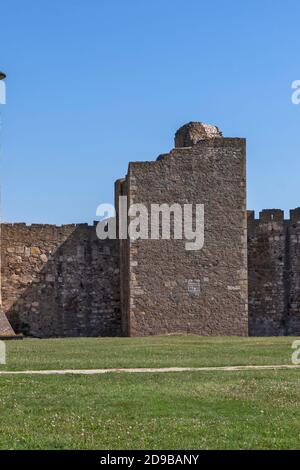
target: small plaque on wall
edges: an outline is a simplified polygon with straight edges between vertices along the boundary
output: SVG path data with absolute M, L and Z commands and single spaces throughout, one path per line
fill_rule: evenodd
M 190 296 L 199 296 L 200 294 L 200 280 L 198 279 L 191 279 L 187 280 L 187 289 Z

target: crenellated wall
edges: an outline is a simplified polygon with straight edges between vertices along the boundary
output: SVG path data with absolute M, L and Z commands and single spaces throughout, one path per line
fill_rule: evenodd
M 118 243 L 113 240 L 100 241 L 97 237 L 95 227 L 86 224 L 57 226 L 48 225 L 2 224 L 2 291 L 4 311 L 16 332 L 36 337 L 80 336 L 115 336 L 121 334 L 120 302 L 119 297 L 119 256 Z
M 217 127 L 197 122 L 191 122 L 178 129 L 175 138 L 175 148 L 150 162 L 130 162 L 126 178 L 117 181 L 115 187 L 116 225 L 122 229 L 119 240 L 98 240 L 95 227 L 86 224 L 57 226 L 49 225 L 1 224 L 2 292 L 3 307 L 0 311 L 0 334 L 11 334 L 7 318 L 16 332 L 36 337 L 91 336 L 137 336 L 188 333 L 207 335 L 271 336 L 284 335 L 300 336 L 300 208 L 290 211 L 290 218 L 285 221 L 283 211 L 277 209 L 263 210 L 257 220 L 253 211 L 246 211 L 246 140 L 239 138 L 225 138 Z M 203 207 L 205 212 L 199 217 L 198 225 L 204 226 L 204 244 L 201 249 L 187 249 L 182 226 L 183 216 L 182 209 L 186 204 Z M 153 223 L 141 239 L 130 240 L 126 238 L 128 222 L 139 225 L 129 210 L 135 204 L 142 204 L 146 220 Z M 163 235 L 162 222 L 169 215 L 169 220 L 178 222 L 181 233 L 175 236 L 173 221 L 169 239 Z M 127 204 L 124 227 L 120 218 L 119 199 L 122 195 L 121 204 Z M 158 212 L 152 217 L 153 204 Z M 203 239 L 198 230 L 197 235 L 201 244 Z M 197 226 L 194 220 L 190 230 Z
M 116 336 L 128 334 L 128 319 L 125 308 L 130 294 L 130 286 L 127 270 L 128 242 L 121 241 L 121 256 L 123 260 L 120 264 L 119 241 L 110 240 L 100 241 L 96 235 L 95 226 L 81 225 L 68 225 L 60 226 L 46 225 L 2 224 L 2 290 L 4 310 L 16 332 L 36 337 L 89 336 Z M 270 336 L 287 335 L 300 336 L 300 208 L 290 211 L 290 218 L 285 221 L 283 210 L 263 210 L 257 220 L 253 211 L 248 211 L 248 282 L 249 304 L 249 335 L 254 336 Z M 125 181 L 120 181 L 115 194 L 120 195 L 126 192 Z M 123 316 L 121 320 L 120 283 L 123 293 Z M 183 323 L 182 331 L 187 327 Z M 174 327 L 170 323 L 170 331 Z M 121 264 L 121 277 L 119 270 Z
M 248 277 L 249 299 L 249 335 L 256 336 L 300 335 L 300 209 L 290 210 L 290 219 L 285 220 L 283 211 L 276 209 L 271 210 L 264 210 L 260 213 L 259 219 L 255 219 L 254 211 L 248 211 Z

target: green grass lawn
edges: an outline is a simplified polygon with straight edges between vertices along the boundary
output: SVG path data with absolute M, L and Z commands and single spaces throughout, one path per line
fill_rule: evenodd
M 300 410 L 299 403 L 300 375 L 298 370 L 252 371 L 233 372 L 194 372 L 155 374 L 136 374 L 116 373 L 98 376 L 0 376 L 0 449 L 227 449 L 300 449 Z M 7 342 L 8 364 L 0 368 L 13 370 L 36 369 L 138 367 L 255 365 L 264 364 L 291 364 L 292 343 L 295 338 L 207 338 L 191 336 L 172 337 L 93 339 L 30 340 Z
M 183 373 L 157 374 L 115 374 L 107 376 L 88 376 L 0 377 L 0 407 L 1 411 L 0 434 L 0 449 L 209 449 L 292 449 L 300 447 L 300 412 L 299 401 L 300 379 L 298 370 L 284 371 L 271 371 Z
M 285 364 L 291 364 L 292 342 L 296 339 L 289 337 L 266 338 L 208 337 L 186 336 L 171 336 L 167 337 L 127 338 L 88 338 L 40 340 L 26 339 L 22 341 L 7 341 L 7 365 L 0 368 L 11 370 L 37 369 L 90 368 L 162 367 L 192 367 L 238 365 Z

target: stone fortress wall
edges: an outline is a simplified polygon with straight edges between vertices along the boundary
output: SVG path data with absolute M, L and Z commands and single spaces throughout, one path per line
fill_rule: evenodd
M 186 251 L 186 240 L 170 240 L 158 239 L 124 241 L 121 250 L 121 275 L 123 279 L 121 293 L 125 332 L 131 336 L 178 333 L 191 333 L 205 335 L 237 335 L 244 336 L 248 334 L 247 281 L 246 181 L 245 166 L 245 139 L 224 139 L 215 127 L 210 126 L 213 137 L 208 139 L 198 138 L 196 145 L 191 145 L 185 127 L 177 136 L 175 149 L 151 162 L 131 162 L 126 179 L 120 182 L 120 194 L 127 195 L 129 205 L 141 203 L 147 207 L 150 220 L 151 204 L 178 204 L 182 207 L 187 204 L 205 204 L 205 241 L 202 249 Z
M 249 298 L 249 334 L 253 336 L 300 335 L 300 209 L 290 210 L 290 218 L 286 221 L 282 210 L 264 210 L 260 213 L 259 219 L 255 219 L 254 211 L 248 211 L 248 276 Z
M 3 305 L 0 320 L 5 327 L 5 313 L 15 332 L 34 337 L 99 336 L 137 336 L 157 334 L 191 333 L 207 335 L 248 335 L 257 336 L 300 335 L 300 209 L 292 210 L 288 221 L 281 210 L 263 210 L 257 220 L 253 211 L 246 210 L 245 139 L 224 138 L 218 128 L 198 123 L 190 123 L 176 132 L 175 149 L 154 161 L 130 163 L 128 173 L 125 178 L 116 182 L 116 206 L 118 214 L 118 195 L 127 195 L 129 204 L 141 202 L 147 205 L 154 203 L 205 203 L 205 246 L 201 251 L 185 251 L 184 240 L 98 240 L 95 227 L 86 224 L 58 226 L 48 225 L 2 224 L 1 249 L 2 260 L 1 273 Z
M 116 336 L 121 334 L 119 271 L 119 249 L 117 241 L 111 240 L 102 241 L 97 238 L 95 228 L 86 224 L 58 226 L 48 225 L 2 224 L 2 288 L 3 310 L 16 332 L 36 337 L 93 336 Z

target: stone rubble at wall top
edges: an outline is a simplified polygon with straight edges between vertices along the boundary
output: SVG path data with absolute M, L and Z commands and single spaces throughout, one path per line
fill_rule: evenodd
M 222 133 L 218 127 L 199 122 L 191 122 L 187 124 L 178 129 L 175 135 L 175 147 L 177 148 L 190 147 L 197 144 L 199 141 L 222 137 Z

